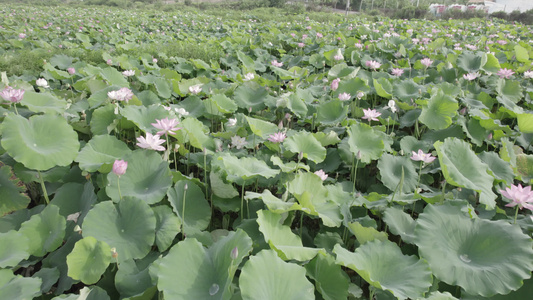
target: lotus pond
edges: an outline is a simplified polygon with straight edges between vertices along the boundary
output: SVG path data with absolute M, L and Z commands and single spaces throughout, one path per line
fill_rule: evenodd
M 338 22 L 320 22 L 306 15 L 288 15 L 285 22 L 262 19 L 246 12 L 240 21 L 194 12 L 129 11 L 104 8 L 28 8 L 7 5 L 0 9 L 0 73 L 0 299 L 256 299 L 260 300 L 349 299 L 530 299 L 533 292 L 533 194 L 530 187 L 533 179 L 533 28 L 490 20 L 438 21 L 371 20 L 354 16 Z

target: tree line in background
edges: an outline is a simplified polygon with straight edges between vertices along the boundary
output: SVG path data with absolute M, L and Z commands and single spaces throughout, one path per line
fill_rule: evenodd
M 46 5 L 46 6 L 63 4 L 76 5 L 101 5 L 125 8 L 165 10 L 183 9 L 185 5 L 203 10 L 249 10 L 258 8 L 273 7 L 284 8 L 285 13 L 302 13 L 306 11 L 324 11 L 332 8 L 359 12 L 376 17 L 382 16 L 399 19 L 433 19 L 437 17 L 431 14 L 428 8 L 430 4 L 442 4 L 446 5 L 457 4 L 466 5 L 470 0 L 0 0 L 0 3 L 12 3 Z M 490 15 L 480 10 L 470 10 L 463 12 L 455 10 L 448 10 L 437 18 L 444 19 L 498 18 L 513 22 L 518 22 L 529 25 L 533 25 L 533 9 L 525 12 L 516 11 L 509 13 L 497 12 Z

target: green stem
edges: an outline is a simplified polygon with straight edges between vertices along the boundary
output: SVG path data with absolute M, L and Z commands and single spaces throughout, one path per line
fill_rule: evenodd
M 184 240 L 185 238 L 184 228 L 185 224 L 185 214 L 186 198 L 186 194 L 188 187 L 187 189 L 187 184 L 185 184 L 183 194 L 182 214 L 182 235 Z
M 17 115 L 19 115 L 17 108 L 16 109 L 16 105 L 14 102 L 13 106 Z
M 41 186 L 44 196 L 47 205 L 50 202 L 48 197 L 46 188 L 43 180 L 42 175 L 38 169 L 37 171 L 38 173 Z
M 303 229 L 303 222 L 304 212 L 302 211 L 300 211 L 300 228 L 299 230 L 300 236 L 302 239 Z
M 516 208 L 514 220 L 513 224 L 517 224 L 516 223 L 517 218 L 519 207 L 517 204 Z
M 120 186 L 120 176 L 118 176 L 117 183 L 118 187 L 119 199 L 122 200 L 122 198 Z
M 169 144 L 168 134 L 165 134 L 166 138 L 167 152 L 168 153 L 165 158 L 166 161 L 169 162 L 170 151 L 171 151 Z
M 244 202 L 244 190 L 245 182 L 243 182 L 241 189 L 241 208 L 240 212 L 241 214 L 241 221 L 243 220 L 244 210 L 243 212 Z
M 353 176 L 353 190 L 354 194 L 356 190 L 356 186 L 357 170 L 359 162 L 359 158 L 355 163 L 355 167 L 354 169 L 355 154 L 352 162 Z

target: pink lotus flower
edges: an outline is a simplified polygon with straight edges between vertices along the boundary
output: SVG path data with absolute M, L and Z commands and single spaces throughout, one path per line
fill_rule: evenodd
M 432 60 L 428 58 L 425 58 L 419 61 L 423 64 L 421 65 L 424 65 L 427 69 L 433 62 Z
M 109 65 L 112 65 L 112 61 L 113 60 L 109 59 L 105 62 Z
M 399 68 L 393 68 L 391 72 L 392 75 L 400 77 L 398 76 L 401 76 L 404 72 L 404 70 Z
M 0 95 L 3 99 L 12 103 L 19 103 L 22 99 L 25 92 L 25 90 L 21 89 L 13 89 L 13 88 L 9 86 L 0 92 Z
M 137 138 L 138 143 L 136 145 L 142 148 L 146 149 L 150 149 L 158 151 L 164 151 L 165 147 L 160 145 L 166 141 L 162 139 L 161 139 L 159 135 L 153 135 L 150 133 L 146 133 L 146 138 L 145 138 L 141 136 Z
M 358 99 L 362 99 L 364 97 L 364 93 L 365 92 L 359 91 L 356 96 Z
M 321 169 L 319 170 L 314 172 L 314 174 L 315 174 L 320 177 L 322 181 L 326 180 L 328 177 L 328 175 Z
M 523 75 L 524 75 L 524 78 L 531 79 L 533 79 L 533 71 L 525 71 Z
M 112 168 L 112 172 L 118 176 L 124 175 L 126 171 L 128 166 L 128 162 L 123 160 L 115 160 L 115 161 Z
M 339 100 L 344 101 L 350 100 L 351 96 L 349 93 L 344 92 L 344 93 L 339 94 L 338 96 Z
M 134 75 L 135 75 L 135 71 L 133 70 L 125 70 L 127 71 L 123 71 L 122 74 L 122 75 L 126 77 L 130 77 Z
M 418 152 L 412 151 L 412 155 L 410 158 L 414 161 L 423 161 L 423 162 L 428 164 L 434 161 L 436 158 L 429 153 L 425 153 L 420 149 L 419 148 Z
M 501 78 L 509 79 L 514 73 L 514 71 L 504 68 L 502 68 L 497 72 L 496 76 L 497 75 Z
M 123 101 L 127 102 L 132 99 L 133 95 L 134 95 L 132 91 L 128 88 L 124 87 L 118 90 L 108 92 L 108 97 L 113 100 L 119 101 Z
M 201 84 L 197 84 L 199 85 L 194 85 L 189 87 L 189 92 L 195 95 L 199 94 L 202 90 Z
M 366 119 L 369 121 L 380 121 L 376 118 L 382 115 L 381 114 L 381 113 L 374 109 L 363 109 L 364 117 L 363 115 L 362 119 Z
M 151 125 L 158 129 L 160 129 L 161 130 L 157 132 L 158 137 L 159 136 L 171 134 L 177 134 L 174 132 L 183 128 L 176 127 L 177 123 L 178 125 L 179 123 L 178 119 L 174 118 L 175 119 L 171 119 L 167 118 L 161 119 L 162 120 L 156 119 L 156 123 L 151 123 Z
M 70 75 L 74 75 L 76 72 L 75 68 L 71 68 L 73 67 L 67 69 L 67 70 Z
M 282 132 L 277 132 L 277 133 L 269 135 L 268 140 L 269 141 L 275 143 L 279 143 L 283 142 L 286 138 L 286 134 Z
M 526 208 L 533 211 L 533 193 L 531 190 L 531 185 L 524 188 L 519 183 L 518 186 L 512 185 L 511 184 L 511 188 L 506 188 L 506 190 L 500 190 L 500 193 L 505 197 L 513 201 L 505 206 L 507 207 L 512 207 L 517 206 L 521 209 Z
M 231 137 L 232 145 L 234 147 L 237 149 L 242 149 L 248 143 L 244 137 L 241 137 L 236 135 L 236 136 Z
M 333 58 L 335 61 L 339 61 L 344 59 L 345 58 L 341 55 L 338 54 L 333 57 Z
M 379 68 L 381 65 L 382 64 L 378 62 L 373 60 L 369 60 L 371 61 L 366 61 L 365 63 L 366 67 L 368 67 L 375 70 Z
M 333 80 L 331 84 L 331 90 L 333 91 L 337 90 L 339 85 L 340 80 L 341 79 L 337 78 Z
M 271 60 L 271 65 L 277 67 L 282 67 L 283 65 L 283 63 L 281 62 L 276 61 L 278 60 L 273 60 L 272 62 Z
M 22 33 L 21 33 L 17 36 L 21 39 L 24 39 L 26 36 L 26 34 Z
M 299 48 L 301 48 L 305 47 L 305 43 L 301 42 L 297 44 Z
M 463 78 L 467 80 L 472 81 L 479 77 L 481 74 L 478 72 L 474 72 L 476 73 L 471 73 L 465 74 L 464 73 Z

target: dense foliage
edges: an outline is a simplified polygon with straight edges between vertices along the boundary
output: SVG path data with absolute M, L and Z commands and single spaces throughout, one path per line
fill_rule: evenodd
M 306 299 L 528 299 L 533 292 L 533 219 L 532 214 L 533 142 L 533 32 L 530 27 L 493 21 L 424 21 L 384 20 L 376 23 L 357 17 L 295 15 L 271 22 L 243 12 L 242 17 L 168 12 L 89 8 L 4 6 L 0 11 L 0 72 L 0 246 L 0 299 Z

